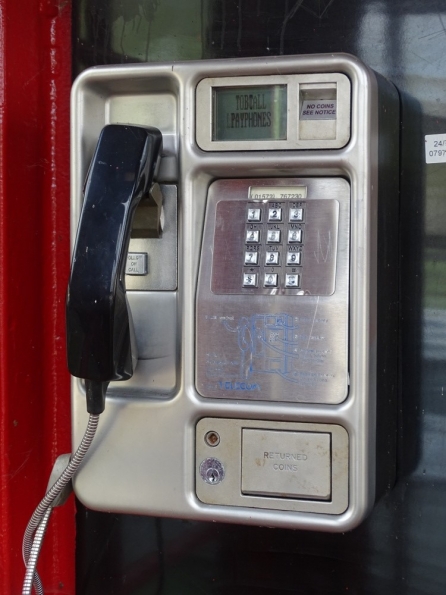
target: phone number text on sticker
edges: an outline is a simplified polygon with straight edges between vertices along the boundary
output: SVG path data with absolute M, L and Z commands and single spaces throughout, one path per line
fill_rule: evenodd
M 446 163 L 446 134 L 437 134 L 433 135 L 425 135 L 425 145 L 426 163 Z

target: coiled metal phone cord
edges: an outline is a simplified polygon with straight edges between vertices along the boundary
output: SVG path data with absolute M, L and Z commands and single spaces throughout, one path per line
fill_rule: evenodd
M 73 477 L 84 458 L 94 438 L 97 428 L 99 420 L 99 415 L 90 414 L 88 424 L 85 433 L 79 446 L 69 463 L 58 479 L 48 491 L 35 510 L 28 524 L 23 537 L 22 552 L 23 558 L 26 568 L 26 573 L 21 595 L 31 595 L 33 584 L 37 595 L 43 595 L 43 588 L 39 577 L 35 570 L 40 549 L 46 528 L 55 500 Z

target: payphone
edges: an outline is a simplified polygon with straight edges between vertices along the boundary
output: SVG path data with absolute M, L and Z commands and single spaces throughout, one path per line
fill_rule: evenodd
M 399 104 L 395 87 L 350 55 L 330 54 L 93 68 L 76 80 L 72 95 L 72 237 L 74 241 L 81 211 L 84 181 L 102 129 L 131 131 L 112 148 L 117 160 L 135 130 L 144 153 L 145 135 L 155 128 L 162 132 L 161 160 L 154 187 L 144 189 L 134 217 L 118 309 L 132 319 L 139 356 L 136 367 L 127 360 L 120 380 L 107 382 L 106 403 L 93 445 L 73 482 L 77 496 L 86 506 L 99 510 L 341 532 L 356 526 L 372 507 L 376 497 L 392 484 L 395 466 L 397 373 L 398 245 L 398 148 Z M 78 445 L 86 425 L 85 384 L 79 377 L 72 380 L 73 447 Z M 98 204 L 89 205 L 92 222 L 97 216 Z M 102 234 L 107 224 L 101 220 L 96 234 Z M 90 277 L 100 277 L 100 263 Z

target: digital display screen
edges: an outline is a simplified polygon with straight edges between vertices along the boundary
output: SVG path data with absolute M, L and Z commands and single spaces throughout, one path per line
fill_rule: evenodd
M 213 141 L 282 140 L 287 138 L 287 85 L 269 85 L 265 86 L 229 87 L 213 87 Z

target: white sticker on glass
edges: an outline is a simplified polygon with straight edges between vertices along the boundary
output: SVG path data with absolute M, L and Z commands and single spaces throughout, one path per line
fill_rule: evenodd
M 425 135 L 425 145 L 426 163 L 446 163 L 446 134 L 437 134 L 433 135 Z

